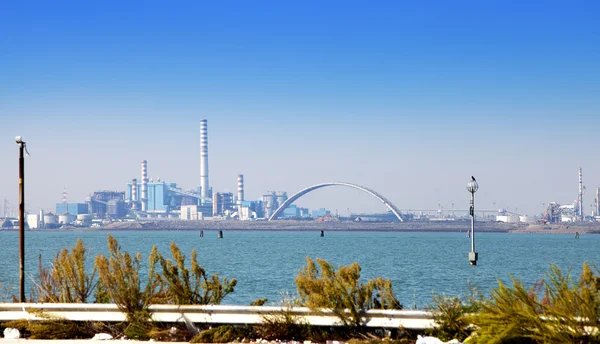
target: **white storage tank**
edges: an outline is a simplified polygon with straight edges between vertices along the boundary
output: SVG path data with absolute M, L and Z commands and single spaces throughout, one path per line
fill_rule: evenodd
M 286 192 L 279 191 L 277 192 L 276 193 L 277 207 L 280 207 L 286 200 L 287 202 L 288 197 Z
M 275 204 L 277 200 L 275 194 L 276 193 L 268 193 L 264 195 L 263 196 L 263 200 L 262 198 L 264 208 L 265 218 L 269 218 L 274 212 L 276 209 Z
M 65 225 L 66 224 L 70 224 L 73 220 L 72 216 L 70 214 L 66 213 L 67 214 L 62 214 L 58 216 L 58 223 L 61 224 Z
M 91 223 L 92 221 L 92 215 L 90 214 L 78 214 L 76 219 L 78 223 L 86 225 Z
M 529 221 L 529 217 L 527 216 L 522 215 L 520 216 L 519 217 L 519 221 L 523 223 L 528 223 Z
M 57 224 L 58 219 L 56 215 L 52 213 L 48 213 L 44 215 L 44 224 L 47 225 L 52 225 Z
M 26 216 L 27 222 L 27 223 L 30 229 L 36 229 L 40 227 L 40 223 L 39 219 L 38 214 L 29 214 Z
M 497 215 L 496 217 L 496 221 L 500 222 L 511 223 L 515 223 L 519 222 L 519 217 L 515 215 Z

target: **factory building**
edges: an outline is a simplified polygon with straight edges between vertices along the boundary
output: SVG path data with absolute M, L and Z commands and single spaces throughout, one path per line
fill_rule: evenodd
M 311 216 L 311 217 L 316 218 L 322 217 L 325 216 L 330 215 L 331 212 L 330 211 L 325 209 L 326 208 L 321 208 L 313 210 L 312 209 Z
M 227 216 L 240 219 L 263 218 L 269 216 L 288 199 L 287 193 L 282 191 L 269 192 L 259 201 L 246 201 L 244 195 L 244 177 L 241 173 L 237 175 L 237 194 L 217 192 L 213 193 L 209 180 L 208 151 L 208 129 L 207 120 L 203 118 L 200 122 L 200 169 L 199 182 L 200 186 L 191 190 L 184 190 L 174 183 L 149 178 L 148 161 L 142 159 L 141 164 L 140 175 L 130 179 L 126 186 L 125 191 L 96 191 L 86 199 L 86 203 L 68 204 L 66 200 L 66 190 L 63 203 L 56 206 L 56 217 L 49 224 L 58 224 L 74 223 L 83 225 L 91 222 L 89 217 L 78 218 L 77 215 L 89 214 L 92 219 L 109 219 L 155 217 L 176 217 L 189 220 L 201 220 L 212 217 Z M 308 210 L 304 208 L 298 208 L 294 206 L 286 211 L 285 217 L 300 217 L 308 215 Z M 66 214 L 72 215 L 68 217 L 62 216 Z
M 72 215 L 85 214 L 89 213 L 88 204 L 84 203 L 56 203 L 56 214 L 63 214 L 67 213 Z
M 309 210 L 306 208 L 297 207 L 297 206 L 293 204 L 284 209 L 283 213 L 281 217 L 286 218 L 298 218 L 309 217 Z
M 182 205 L 180 209 L 180 219 L 185 220 L 204 220 L 204 217 L 202 212 L 201 212 L 199 207 L 195 205 Z
M 149 182 L 146 184 L 145 211 L 151 213 L 165 213 L 172 208 L 171 206 L 172 202 L 179 202 L 181 205 L 181 196 L 177 197 L 169 190 L 178 188 L 176 183 L 155 182 Z M 126 188 L 125 197 L 130 205 L 135 204 L 138 200 L 133 200 L 132 196 L 136 196 L 138 190 L 142 188 L 142 183 L 139 183 L 132 189 L 132 183 L 128 183 Z M 177 198 L 177 200 L 173 200 L 173 198 Z
M 125 199 L 125 192 L 102 190 L 100 191 L 95 191 L 87 200 L 89 211 L 82 214 L 92 214 L 98 218 L 104 218 L 108 217 L 115 218 L 123 215 L 125 207 L 124 203 Z M 69 213 L 75 215 L 81 214 L 83 213 Z M 57 215 L 61 213 L 57 211 Z
M 241 212 L 239 215 L 239 220 L 245 220 L 255 218 L 264 218 L 264 209 L 262 200 L 254 201 L 247 201 L 245 200 L 241 202 Z
M 265 218 L 269 218 L 288 198 L 286 192 L 280 191 L 272 192 L 274 191 L 269 191 L 263 195 L 262 199 L 263 205 L 263 212 Z
M 38 214 L 28 214 L 26 217 L 26 221 L 29 228 L 30 229 L 37 229 L 41 227 L 40 224 L 40 219 Z
M 225 215 L 226 211 L 233 210 L 234 203 L 233 200 L 233 193 L 214 193 L 212 199 L 212 212 L 213 216 L 220 216 Z

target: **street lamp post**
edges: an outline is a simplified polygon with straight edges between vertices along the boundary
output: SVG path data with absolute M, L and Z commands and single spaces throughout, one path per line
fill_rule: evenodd
M 19 267 L 20 296 L 20 301 L 21 303 L 25 302 L 24 271 L 24 262 L 25 258 L 24 245 L 24 231 L 25 199 L 24 168 L 24 157 L 25 143 L 20 135 L 15 138 L 17 144 L 19 145 L 19 198 L 19 250 L 20 254 Z
M 474 211 L 474 195 L 478 188 L 478 184 L 473 176 L 472 179 L 467 185 L 467 189 L 471 194 L 470 208 L 471 224 L 471 250 L 468 255 L 469 261 L 471 265 L 477 265 L 478 255 L 477 251 L 475 253 L 474 231 L 475 214 Z

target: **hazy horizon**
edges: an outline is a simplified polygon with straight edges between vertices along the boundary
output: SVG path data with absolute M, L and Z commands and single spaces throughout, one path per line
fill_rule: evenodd
M 91 192 L 104 189 L 122 191 L 134 176 L 140 179 L 140 160 L 147 160 L 149 177 L 177 183 L 186 190 L 200 185 L 200 119 L 208 119 L 209 153 L 209 180 L 214 192 L 236 192 L 237 173 L 245 174 L 245 199 L 259 199 L 267 190 L 285 190 L 290 196 L 304 187 L 323 182 L 342 181 L 366 186 L 382 194 L 401 209 L 467 209 L 470 197 L 465 187 L 472 174 L 477 180 L 476 207 L 537 215 L 551 201 L 569 205 L 578 197 L 578 168 L 583 167 L 584 212 L 589 215 L 600 180 L 600 162 L 596 158 L 600 112 L 600 27 L 596 19 L 600 5 L 592 1 L 546 1 L 521 3 L 462 1 L 455 2 L 427 1 L 411 4 L 384 2 L 375 4 L 303 2 L 296 4 L 273 2 L 180 3 L 176 4 L 103 2 L 32 2 L 0 3 L 0 202 L 6 199 L 16 207 L 18 199 L 18 149 L 13 137 L 23 135 L 32 156 L 26 158 L 26 203 L 33 212 L 42 208 L 53 211 L 66 187 L 70 202 L 83 202 Z M 337 209 L 339 213 L 387 211 L 380 201 L 357 190 L 334 186 L 310 193 L 295 202 L 300 207 Z

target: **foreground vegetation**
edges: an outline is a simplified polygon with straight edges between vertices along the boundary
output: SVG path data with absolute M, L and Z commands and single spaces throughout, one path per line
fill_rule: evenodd
M 122 251 L 116 239 L 108 235 L 109 255 L 91 257 L 80 239 L 71 250 L 62 249 L 49 267 L 43 267 L 40 257 L 38 277 L 30 296 L 30 301 L 70 303 L 115 303 L 126 316 L 126 321 L 119 323 L 75 322 L 40 313 L 41 321 L 17 320 L 0 324 L 0 333 L 5 327 L 17 328 L 26 337 L 34 339 L 64 339 L 91 338 L 95 333 L 106 332 L 117 338 L 145 339 L 215 343 L 257 339 L 302 341 L 349 340 L 355 344 L 391 343 L 415 343 L 417 333 L 399 328 L 393 331 L 366 328 L 361 315 L 367 309 L 403 309 L 394 294 L 391 281 L 380 277 L 365 281 L 361 280 L 361 267 L 356 263 L 336 268 L 325 260 L 308 258 L 296 278 L 297 296 L 285 296 L 281 302 L 282 312 L 263 315 L 260 325 L 215 326 L 187 323 L 159 323 L 151 321 L 150 304 L 202 305 L 220 304 L 227 295 L 234 292 L 237 281 L 209 273 L 198 263 L 196 250 L 192 251 L 189 260 L 173 242 L 170 247 L 170 257 L 163 256 L 154 246 L 146 260 L 138 253 L 134 255 Z M 456 339 L 470 343 L 600 343 L 600 277 L 596 268 L 584 263 L 581 275 L 577 279 L 553 265 L 542 280 L 529 287 L 513 277 L 510 286 L 498 280 L 498 285 L 486 298 L 476 291 L 465 297 L 450 296 L 434 294 L 430 309 L 437 326 L 426 333 L 446 341 Z M 314 327 L 292 313 L 293 306 L 306 306 L 317 312 L 328 308 L 339 318 L 340 327 Z M 0 283 L 0 292 L 7 296 L 10 288 Z M 267 299 L 257 299 L 252 305 L 264 305 Z

